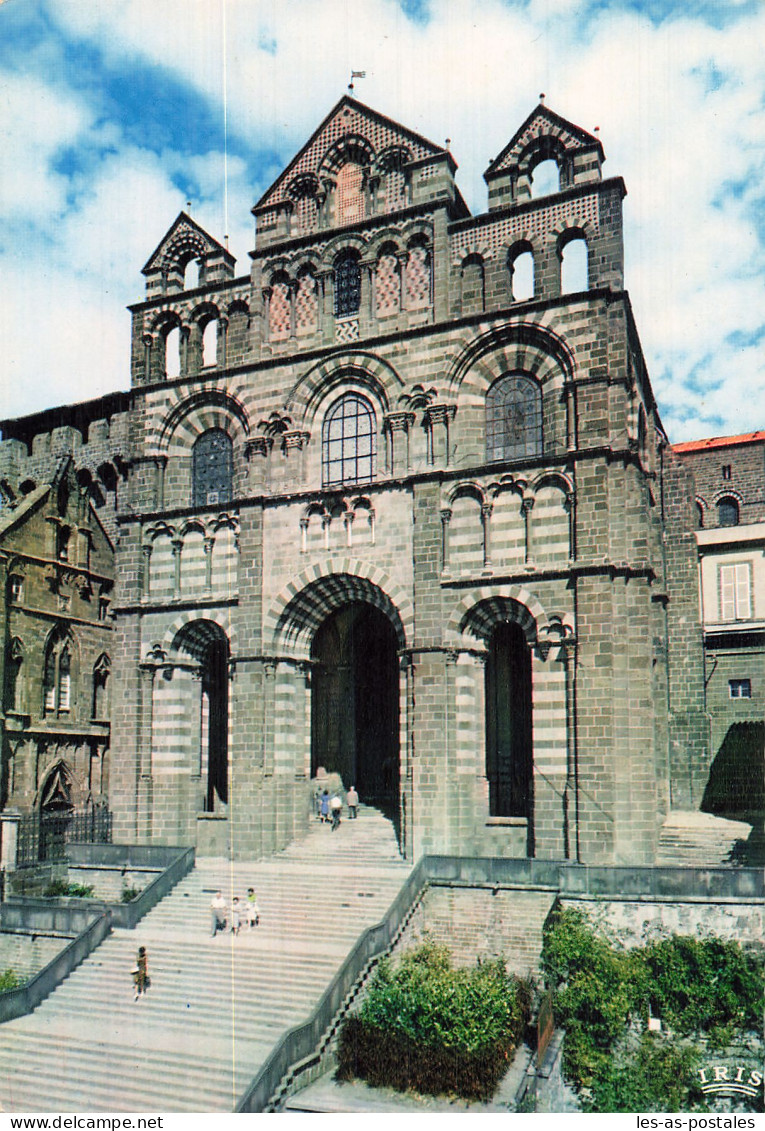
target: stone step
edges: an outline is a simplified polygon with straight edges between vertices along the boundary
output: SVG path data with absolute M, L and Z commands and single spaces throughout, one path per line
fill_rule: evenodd
M 136 931 L 117 930 L 31 1015 L 0 1026 L 0 1108 L 9 1111 L 230 1111 L 284 1031 L 309 1016 L 360 933 L 381 920 L 410 871 L 400 857 L 391 825 L 378 813 L 367 808 L 356 822 L 343 822 L 335 834 L 317 822 L 282 855 L 264 861 L 238 862 L 205 858 L 142 921 Z M 243 896 L 250 885 L 257 891 L 262 925 L 252 931 L 209 937 L 209 903 L 215 890 Z M 145 998 L 133 1002 L 130 973 L 139 944 L 147 946 L 152 984 Z
M 676 811 L 669 814 L 660 833 L 657 851 L 657 864 L 671 866 L 691 866 L 708 867 L 728 865 L 733 862 L 746 863 L 746 844 L 753 827 L 746 822 L 727 819 L 710 814 L 682 811 Z

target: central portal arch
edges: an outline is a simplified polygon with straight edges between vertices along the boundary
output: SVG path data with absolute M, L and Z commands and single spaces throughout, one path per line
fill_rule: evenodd
M 312 777 L 320 767 L 340 774 L 346 789 L 354 783 L 363 800 L 376 805 L 391 816 L 397 817 L 399 804 L 399 696 L 398 643 L 396 631 L 390 620 L 378 607 L 359 600 L 349 602 L 328 615 L 316 632 L 312 641 L 311 752 Z

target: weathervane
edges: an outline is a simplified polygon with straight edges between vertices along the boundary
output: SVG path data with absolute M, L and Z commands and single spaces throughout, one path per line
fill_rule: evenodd
M 351 80 L 348 86 L 348 90 L 352 95 L 354 91 L 354 84 L 353 80 L 357 78 L 362 78 L 366 77 L 366 71 L 351 71 Z

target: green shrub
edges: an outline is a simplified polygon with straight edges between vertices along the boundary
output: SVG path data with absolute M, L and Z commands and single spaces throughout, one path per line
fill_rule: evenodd
M 133 887 L 126 887 L 122 889 L 121 896 L 121 903 L 127 903 L 131 902 L 141 894 L 141 889 Z
M 683 1111 L 703 1104 L 704 1097 L 695 1075 L 700 1059 L 700 1050 L 692 1045 L 682 1045 L 663 1034 L 644 1032 L 636 1048 L 621 1047 L 608 1061 L 603 1072 L 596 1077 L 582 1105 L 585 1111 L 600 1112 L 640 1112 Z
M 76 883 L 70 883 L 64 880 L 53 880 L 44 890 L 43 895 L 47 897 L 61 897 L 92 898 L 94 891 L 93 885 L 84 885 Z
M 21 980 L 11 968 L 9 968 L 0 973 L 0 992 L 11 990 L 15 988 L 21 984 Z
M 744 951 L 737 942 L 677 936 L 646 947 L 620 951 L 595 934 L 582 913 L 568 909 L 559 915 L 545 936 L 542 964 L 547 982 L 553 989 L 556 1021 L 565 1031 L 563 1065 L 566 1076 L 579 1090 L 585 1106 L 592 1111 L 685 1110 L 700 1098 L 693 1074 L 699 1052 L 687 1038 L 703 1037 L 713 1049 L 726 1047 L 738 1033 L 759 1028 L 765 1002 L 762 954 Z M 665 1030 L 661 1037 L 644 1030 L 649 1014 L 660 1017 Z M 630 1032 L 639 1044 L 625 1056 L 626 1038 Z
M 529 990 L 507 974 L 502 961 L 483 962 L 470 969 L 453 969 L 448 949 L 430 944 L 404 955 L 398 966 L 383 960 L 358 1015 L 348 1019 L 341 1030 L 338 1055 L 340 1079 L 363 1078 L 374 1086 L 388 1085 L 403 1091 L 412 1088 L 427 1095 L 449 1092 L 468 1098 L 490 1098 L 506 1069 L 529 1014 Z

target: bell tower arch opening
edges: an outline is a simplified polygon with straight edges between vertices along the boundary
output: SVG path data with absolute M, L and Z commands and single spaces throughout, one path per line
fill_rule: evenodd
M 346 788 L 354 783 L 363 800 L 376 805 L 397 821 L 399 802 L 399 697 L 398 642 L 395 628 L 383 611 L 362 601 L 351 601 L 331 613 L 318 628 L 312 642 L 311 754 L 312 776 L 321 767 L 340 774 Z

